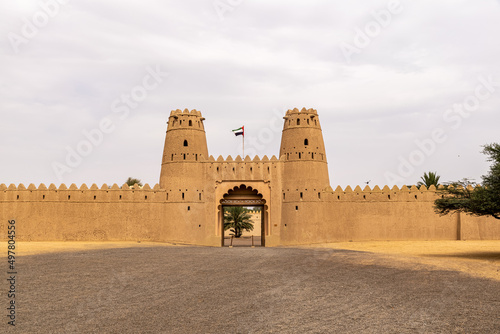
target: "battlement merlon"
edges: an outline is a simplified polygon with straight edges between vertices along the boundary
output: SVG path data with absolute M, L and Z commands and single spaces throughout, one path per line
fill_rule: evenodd
M 306 109 L 304 106 L 299 112 L 298 108 L 290 109 L 287 111 L 285 117 L 290 115 L 293 114 L 313 114 L 317 115 L 317 110 L 312 108 Z
M 194 109 L 190 111 L 187 108 L 182 111 L 181 109 L 172 110 L 170 114 L 170 117 L 175 116 L 173 117 L 184 116 L 197 116 L 202 117 L 201 111 L 196 111 L 198 110 Z

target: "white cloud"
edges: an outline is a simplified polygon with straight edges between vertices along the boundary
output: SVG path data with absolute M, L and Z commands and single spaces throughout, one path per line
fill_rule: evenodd
M 371 11 L 386 8 L 389 1 L 357 2 L 334 1 L 286 2 L 244 1 L 220 20 L 210 1 L 192 1 L 186 2 L 150 0 L 138 3 L 130 1 L 71 1 L 26 43 L 19 45 L 19 53 L 14 53 L 8 39 L 8 33 L 21 33 L 25 18 L 29 19 L 41 8 L 38 1 L 1 3 L 0 10 L 5 15 L 0 22 L 0 74 L 0 120 L 3 128 L 0 134 L 0 183 L 57 183 L 50 163 L 64 158 L 66 145 L 75 145 L 82 137 L 82 131 L 96 126 L 100 120 L 111 112 L 111 102 L 141 81 L 147 66 L 161 65 L 170 76 L 90 155 L 81 166 L 65 176 L 64 183 L 121 183 L 130 175 L 151 183 L 157 183 L 166 123 L 170 110 L 188 108 L 201 110 L 205 118 L 210 155 L 236 156 L 240 140 L 229 140 L 226 132 L 245 123 L 248 132 L 268 127 L 276 109 L 311 107 L 318 109 L 326 143 L 332 185 L 355 185 L 371 179 L 370 185 L 385 183 L 384 172 L 395 169 L 399 157 L 411 154 L 415 140 L 425 138 L 435 128 L 443 125 L 442 115 L 446 109 L 473 93 L 479 76 L 493 75 L 500 80 L 500 50 L 495 36 L 500 27 L 498 1 L 401 1 L 404 10 L 347 64 L 339 49 L 341 41 L 351 41 L 357 29 L 373 19 Z M 455 131 L 448 131 L 449 139 L 404 182 L 415 183 L 424 171 L 435 170 L 446 180 L 468 177 L 479 178 L 488 166 L 480 152 L 480 145 L 500 140 L 498 136 L 500 89 Z M 278 155 L 280 133 L 257 151 L 259 155 Z

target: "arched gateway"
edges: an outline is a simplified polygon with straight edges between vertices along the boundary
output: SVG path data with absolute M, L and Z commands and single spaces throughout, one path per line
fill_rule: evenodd
M 261 193 L 257 190 L 243 184 L 238 187 L 236 186 L 225 193 L 220 201 L 220 205 L 218 207 L 218 228 L 221 234 L 221 245 L 224 246 L 224 216 L 225 208 L 233 206 L 250 207 L 259 207 L 261 211 L 260 220 L 260 241 L 261 246 L 265 246 L 265 237 L 269 230 L 268 225 L 268 206 L 266 205 L 266 201 Z
M 298 109 L 288 110 L 285 116 L 279 159 L 274 156 L 270 159 L 266 156 L 250 158 L 237 156 L 234 160 L 230 155 L 225 159 L 220 156 L 217 160 L 209 156 L 202 114 L 197 110 L 173 110 L 169 118 L 163 155 L 160 182 L 160 188 L 164 189 L 170 206 L 181 215 L 182 219 L 175 224 L 167 226 L 178 241 L 195 244 L 220 246 L 223 239 L 223 206 L 262 206 L 262 240 L 266 246 L 272 246 L 299 241 L 307 226 L 314 226 L 324 218 L 320 215 L 326 202 L 320 194 L 329 189 L 328 171 L 322 134 L 316 110 L 303 108 L 300 112 Z

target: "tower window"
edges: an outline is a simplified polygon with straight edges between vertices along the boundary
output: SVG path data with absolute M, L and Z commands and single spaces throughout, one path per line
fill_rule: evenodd
M 314 153 L 311 153 L 311 158 L 314 159 Z
M 184 140 L 183 145 L 185 147 L 189 146 L 188 145 L 188 141 L 186 140 Z
M 186 154 L 183 154 L 183 159 L 186 160 Z
M 203 199 L 202 198 L 202 194 L 200 192 L 199 194 L 199 200 Z
M 185 196 L 184 192 L 183 194 L 182 192 L 182 200 L 184 200 Z
M 299 153 L 299 159 L 301 159 L 301 153 Z
M 304 193 L 300 192 L 300 199 L 303 199 L 303 194 Z
M 192 120 L 189 120 L 189 124 L 188 122 L 189 126 L 192 126 Z
M 196 153 L 195 155 L 195 159 L 197 162 L 197 159 L 198 155 Z
M 285 193 L 283 193 L 283 200 L 285 200 Z
M 318 192 L 318 199 L 321 199 L 321 194 L 322 193 Z
M 300 119 L 297 119 L 297 125 L 300 125 Z
M 287 153 L 287 160 L 289 160 L 289 153 Z
M 295 206 L 295 209 L 297 212 L 299 208 L 297 207 L 299 206 Z
M 305 139 L 304 141 L 304 145 L 307 146 L 308 144 L 308 139 Z
M 189 207 L 188 205 L 187 210 L 190 211 L 190 206 Z
M 310 123 L 308 118 L 307 121 L 308 126 Z
M 171 161 L 173 161 L 174 154 L 172 154 L 171 157 Z

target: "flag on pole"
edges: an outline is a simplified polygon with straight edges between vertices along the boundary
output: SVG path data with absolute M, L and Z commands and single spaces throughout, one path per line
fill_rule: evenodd
M 235 134 L 235 136 L 239 136 L 240 135 L 244 136 L 244 126 L 240 127 L 242 128 L 235 129 L 231 131 Z

